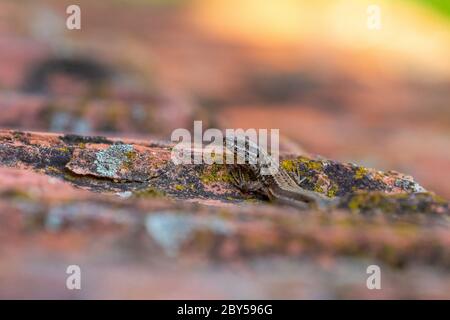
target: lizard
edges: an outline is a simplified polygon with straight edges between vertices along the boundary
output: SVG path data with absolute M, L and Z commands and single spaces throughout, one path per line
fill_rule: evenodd
M 242 190 L 261 192 L 269 198 L 270 200 L 302 209 L 315 208 L 319 210 L 325 210 L 338 204 L 339 198 L 337 197 L 331 198 L 317 192 L 302 188 L 282 167 L 278 166 L 278 170 L 269 174 L 262 174 L 262 170 L 270 168 L 275 163 L 272 157 L 253 141 L 244 137 L 235 135 L 227 135 L 224 139 L 224 144 L 227 151 L 231 152 L 234 157 L 234 163 L 241 164 L 237 166 L 236 170 L 231 170 L 235 185 Z M 245 167 L 250 170 L 251 174 L 256 178 L 256 181 L 245 181 L 243 171 Z

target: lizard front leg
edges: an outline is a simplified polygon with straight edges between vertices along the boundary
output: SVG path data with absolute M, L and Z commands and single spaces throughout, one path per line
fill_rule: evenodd
M 261 181 L 252 179 L 248 171 L 244 170 L 241 166 L 233 166 L 233 168 L 228 170 L 232 179 L 232 183 L 239 189 L 245 193 L 252 192 L 260 193 L 264 187 Z

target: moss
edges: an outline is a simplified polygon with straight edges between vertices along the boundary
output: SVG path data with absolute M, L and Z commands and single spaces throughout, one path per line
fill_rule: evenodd
M 225 167 L 220 165 L 214 164 L 212 164 L 212 165 L 205 168 L 202 173 L 200 177 L 201 181 L 206 184 L 214 183 L 219 182 L 231 182 L 232 178 L 227 171 Z
M 388 200 L 389 195 L 376 192 L 362 192 L 360 193 L 354 194 L 348 204 L 349 209 L 354 212 L 363 210 L 364 211 L 374 209 L 379 209 L 385 212 L 395 212 L 395 204 Z
M 393 194 L 388 194 L 381 192 L 366 192 L 360 191 L 350 196 L 346 202 L 346 206 L 353 212 L 370 212 L 378 210 L 387 213 L 395 213 L 399 214 L 410 213 L 422 213 L 426 214 L 447 212 L 449 211 L 447 202 L 436 201 L 434 195 L 429 193 L 413 194 L 409 193 Z
M 68 181 L 75 181 L 76 179 L 76 177 L 68 173 L 67 172 L 64 176 L 64 179 Z
M 154 187 L 149 187 L 147 188 L 138 190 L 133 192 L 133 194 L 135 197 L 142 198 L 147 198 L 161 197 L 165 196 L 165 192 Z
M 430 195 L 434 202 L 435 201 L 437 204 L 442 205 L 447 205 L 448 203 L 445 199 L 431 192 L 430 192 L 426 193 L 426 194 Z
M 348 208 L 352 211 L 358 211 L 361 206 L 362 202 L 363 204 L 361 197 L 360 197 L 357 195 L 356 195 L 352 197 L 348 204 Z
M 1 197 L 10 198 L 20 200 L 32 200 L 33 197 L 32 196 L 30 193 L 23 190 L 17 189 L 9 189 L 2 191 L 0 194 Z
M 49 166 L 46 168 L 48 172 L 57 173 L 61 173 L 61 170 L 58 168 L 53 166 Z

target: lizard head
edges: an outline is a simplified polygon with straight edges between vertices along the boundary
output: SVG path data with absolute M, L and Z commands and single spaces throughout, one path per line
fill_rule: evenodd
M 235 155 L 235 164 L 246 164 L 251 165 L 254 171 L 260 173 L 264 170 L 266 170 L 272 166 L 275 163 L 270 155 L 261 147 L 255 142 L 245 135 L 227 134 L 224 139 L 225 148 Z

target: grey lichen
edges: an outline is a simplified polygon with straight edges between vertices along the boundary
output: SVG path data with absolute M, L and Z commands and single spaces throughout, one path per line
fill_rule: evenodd
M 395 182 L 395 186 L 402 188 L 404 190 L 415 193 L 420 193 L 428 191 L 416 182 L 411 179 L 405 179 L 407 178 L 403 179 L 397 179 Z
M 115 144 L 104 150 L 100 151 L 96 153 L 96 158 L 95 163 L 97 172 L 103 176 L 110 177 L 115 177 L 117 172 L 129 159 L 128 155 L 133 151 L 133 146 L 128 144 Z

